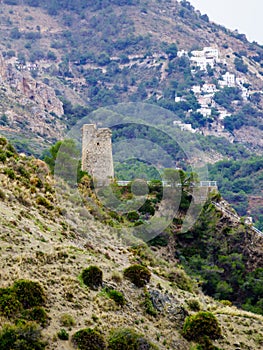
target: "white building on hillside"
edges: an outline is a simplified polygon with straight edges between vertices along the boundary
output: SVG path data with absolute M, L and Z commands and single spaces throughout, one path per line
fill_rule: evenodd
M 248 89 L 243 86 L 241 87 L 240 87 L 242 92 L 241 95 L 244 101 L 245 99 L 245 101 L 248 100 L 249 96 L 249 92 Z
M 202 107 L 196 111 L 200 113 L 205 117 L 207 117 L 211 116 L 212 110 L 211 108 L 207 107 Z
M 204 47 L 203 52 L 204 52 L 207 59 L 214 59 L 216 61 L 220 60 L 219 59 L 219 50 L 217 48 L 211 47 Z
M 178 96 L 175 96 L 175 102 L 178 103 L 184 100 L 183 99 L 183 98 Z
M 207 61 L 205 57 L 201 56 L 202 57 L 198 56 L 194 56 L 190 58 L 190 59 L 194 65 L 195 64 L 198 68 L 199 66 L 200 70 L 206 70 L 207 68 Z
M 208 107 L 212 105 L 212 96 L 210 95 L 202 95 L 197 98 L 198 102 L 201 106 L 202 107 Z
M 223 80 L 220 80 L 219 83 L 220 86 L 223 87 L 227 86 L 228 87 L 235 87 L 236 85 L 236 79 L 235 74 L 234 74 L 227 72 L 222 76 Z
M 195 50 L 191 52 L 192 57 L 189 59 L 193 62 L 192 63 L 197 65 L 200 69 L 201 70 L 205 70 L 207 69 L 207 65 L 210 65 L 212 69 L 216 65 L 214 64 L 220 61 L 219 58 L 219 51 L 217 48 L 211 47 L 204 47 L 204 49 L 202 50 Z
M 216 86 L 215 84 L 211 84 L 205 83 L 202 87 L 202 92 L 204 92 L 206 94 L 214 94 L 217 90 Z
M 197 130 L 193 129 L 191 124 L 189 123 L 184 123 L 180 121 L 176 120 L 173 123 L 173 125 L 178 127 L 183 131 L 188 131 L 192 133 L 195 133 L 196 131 Z
M 199 85 L 194 85 L 196 86 L 192 86 L 191 90 L 192 90 L 194 94 L 200 94 L 201 92 L 201 86 Z
M 179 57 L 188 56 L 188 52 L 184 50 L 181 50 L 177 52 L 177 57 Z
M 220 120 L 224 120 L 226 117 L 231 115 L 232 114 L 228 112 L 225 108 L 221 107 L 222 108 L 218 108 L 219 115 L 218 119 Z

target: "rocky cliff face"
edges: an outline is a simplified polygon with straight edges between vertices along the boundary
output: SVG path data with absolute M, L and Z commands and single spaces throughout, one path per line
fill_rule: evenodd
M 47 110 L 49 113 L 52 112 L 59 116 L 63 116 L 63 107 L 62 103 L 56 96 L 54 90 L 42 82 L 38 82 L 31 77 L 29 72 L 19 72 L 13 65 L 9 64 L 6 69 L 6 72 L 3 72 L 4 81 L 12 88 L 18 93 L 23 95 L 28 100 L 36 102 L 40 109 Z M 5 68 L 4 64 L 3 71 Z
M 63 115 L 63 104 L 57 97 L 53 89 L 40 81 L 37 81 L 31 76 L 30 71 L 19 71 L 14 64 L 6 63 L 2 56 L 0 56 L 0 81 L 2 84 L 1 98 L 2 102 L 1 111 L 7 118 L 6 122 L 2 124 L 1 129 L 15 132 L 24 131 L 31 132 L 39 136 L 49 139 L 56 139 L 61 137 L 64 127 L 55 116 L 60 117 Z M 11 101 L 14 103 L 9 103 Z
M 262 153 L 263 145 L 262 130 L 256 127 L 250 126 L 245 126 L 238 129 L 240 130 L 235 130 L 234 134 L 235 138 L 236 141 L 246 145 L 251 149 L 255 149 L 255 152 Z

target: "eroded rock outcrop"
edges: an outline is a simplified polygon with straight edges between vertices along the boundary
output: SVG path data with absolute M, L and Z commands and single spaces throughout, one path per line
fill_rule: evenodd
M 1 113 L 5 114 L 8 118 L 8 124 L 0 126 L 2 130 L 17 132 L 28 132 L 50 139 L 60 139 L 63 133 L 64 126 L 57 117 L 61 117 L 64 113 L 62 102 L 57 97 L 54 90 L 43 82 L 35 80 L 31 75 L 29 71 L 19 71 L 16 67 L 14 63 L 7 63 L 0 54 L 0 82 L 2 86 L 1 107 Z
M 61 101 L 56 97 L 54 90 L 42 82 L 37 81 L 31 77 L 29 72 L 19 72 L 15 67 L 10 64 L 6 67 L 6 74 L 5 71 L 5 66 L 3 63 L 3 78 L 8 84 L 12 88 L 17 92 L 23 94 L 27 98 L 37 103 L 41 109 L 45 110 L 50 113 L 52 112 L 59 116 L 63 116 L 63 105 Z M 0 70 L 1 73 L 1 67 Z

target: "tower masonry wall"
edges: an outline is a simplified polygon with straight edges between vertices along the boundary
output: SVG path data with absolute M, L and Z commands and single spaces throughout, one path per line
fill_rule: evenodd
M 112 133 L 109 128 L 97 128 L 95 124 L 85 124 L 82 129 L 82 170 L 88 172 L 92 177 L 95 182 L 98 186 L 104 186 L 109 184 L 111 180 L 114 176 L 114 172 L 112 150 L 112 140 L 111 142 Z

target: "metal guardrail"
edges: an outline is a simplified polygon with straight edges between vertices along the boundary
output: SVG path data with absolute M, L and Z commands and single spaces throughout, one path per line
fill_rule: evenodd
M 263 237 L 263 232 L 258 229 L 254 226 L 251 227 L 253 230 L 254 231 Z
M 199 187 L 217 187 L 217 181 L 200 181 L 200 183 Z
M 126 186 L 132 182 L 130 181 L 117 181 L 117 184 L 120 186 Z
M 133 182 L 133 180 L 129 181 L 125 181 L 119 180 L 121 181 L 117 181 L 117 184 L 120 186 L 126 186 Z M 163 186 L 168 187 L 172 186 L 171 185 L 171 182 L 165 181 L 159 181 L 161 182 Z M 181 183 L 178 183 L 174 186 L 177 187 L 181 187 Z M 148 185 L 152 183 L 152 181 L 144 181 L 147 182 Z
M 219 203 L 212 201 L 212 205 L 213 204 L 226 213 L 230 216 L 233 217 L 239 221 L 240 221 L 240 217 L 234 213 L 220 205 Z
M 241 220 L 241 218 L 232 212 L 228 210 L 222 206 L 220 204 L 213 201 L 212 200 L 212 204 L 213 204 L 221 210 L 230 216 L 235 218 L 236 219 L 240 222 Z M 258 229 L 254 226 L 249 226 L 252 230 L 258 234 L 263 237 L 263 232 Z
M 200 182 L 196 184 L 194 183 L 190 184 L 191 187 L 213 187 L 217 188 L 217 181 L 200 181 Z M 130 181 L 123 181 L 121 180 L 116 183 L 120 186 L 126 186 L 132 182 L 132 180 Z M 161 181 L 162 185 L 166 187 L 171 187 L 171 184 L 173 184 L 169 181 Z M 180 183 L 176 183 L 176 184 L 172 186 L 176 187 L 180 187 L 183 185 Z M 151 181 L 147 181 L 147 184 L 151 184 L 152 183 Z

